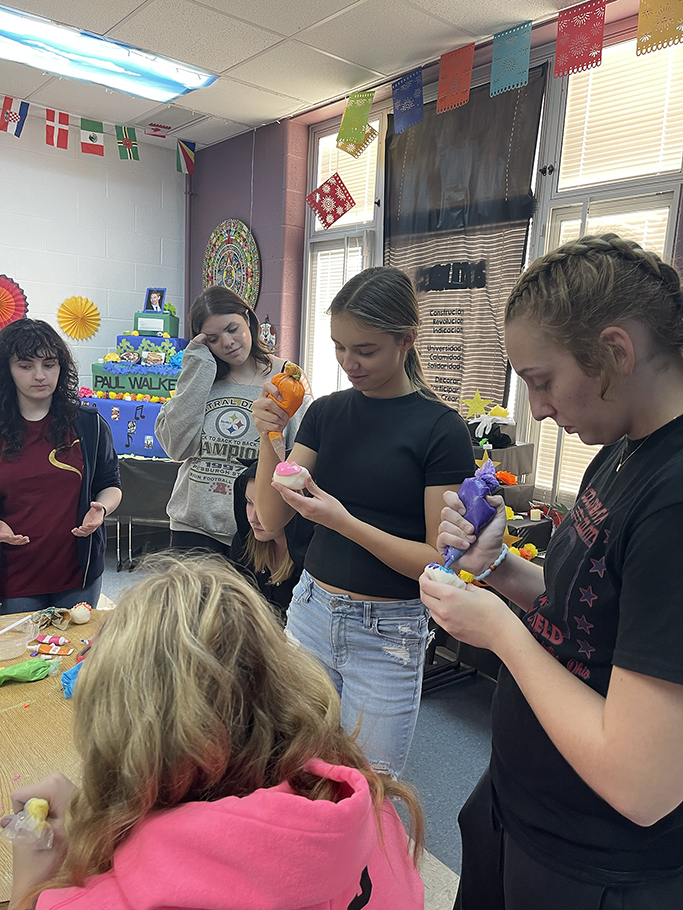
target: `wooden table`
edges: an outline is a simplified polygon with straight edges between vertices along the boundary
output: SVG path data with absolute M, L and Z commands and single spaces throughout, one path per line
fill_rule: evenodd
M 39 781 L 55 771 L 60 771 L 76 783 L 80 783 L 80 761 L 74 748 L 72 734 L 72 701 L 65 699 L 60 682 L 60 674 L 29 683 L 6 682 L 0 688 L 0 770 L 0 816 L 12 812 L 10 793 L 18 787 Z M 65 633 L 48 626 L 40 632 L 68 637 L 75 652 L 70 656 L 61 658 L 60 673 L 74 666 L 79 651 L 84 647 L 80 640 L 93 637 L 107 615 L 106 611 L 97 610 L 92 612 L 90 621 L 83 625 L 70 625 Z M 11 843 L 4 838 L 0 838 L 0 902 L 9 900 L 11 889 L 12 853 Z M 0 662 L 2 668 L 28 660 L 31 647 L 19 658 Z

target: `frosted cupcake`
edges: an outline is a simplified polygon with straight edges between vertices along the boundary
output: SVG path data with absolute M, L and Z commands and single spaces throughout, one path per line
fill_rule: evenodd
M 309 471 L 295 462 L 291 461 L 285 461 L 279 463 L 276 467 L 273 475 L 272 480 L 292 490 L 300 490 L 305 488 L 306 480 L 310 475 Z

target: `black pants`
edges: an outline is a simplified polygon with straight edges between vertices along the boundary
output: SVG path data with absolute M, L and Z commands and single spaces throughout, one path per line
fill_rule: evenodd
M 207 535 L 196 532 L 176 531 L 171 531 L 171 546 L 173 549 L 185 551 L 196 549 L 208 550 L 223 555 L 226 559 L 230 559 L 231 547 Z
M 618 885 L 593 885 L 548 868 L 525 853 L 501 826 L 493 808 L 490 774 L 486 771 L 460 813 L 459 820 L 463 843 L 462 878 L 453 910 L 681 910 L 683 906 L 683 875 L 650 884 Z

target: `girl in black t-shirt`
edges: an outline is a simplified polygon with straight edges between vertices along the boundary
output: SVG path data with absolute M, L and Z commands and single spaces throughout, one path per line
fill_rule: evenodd
M 506 310 L 506 344 L 511 363 L 527 386 L 533 417 L 550 419 L 588 444 L 604 446 L 586 471 L 576 504 L 552 538 L 543 569 L 512 555 L 502 556 L 505 510 L 499 500 L 496 518 L 476 539 L 457 496 L 449 492 L 438 541 L 440 551 L 450 544 L 468 550 L 456 566 L 473 572 L 526 612 L 521 620 L 491 591 L 470 585 L 461 591 L 421 577 L 422 597 L 440 624 L 461 641 L 493 650 L 503 662 L 493 707 L 492 763 L 462 811 L 463 870 L 456 908 L 463 910 L 605 910 L 679 910 L 683 903 L 683 594 L 675 576 L 683 538 L 683 300 L 679 275 L 656 255 L 611 233 L 566 244 L 533 263 L 514 288 Z
M 294 590 L 287 621 L 287 634 L 315 654 L 334 681 L 342 701 L 342 723 L 351 733 L 361 720 L 359 740 L 375 769 L 401 774 L 413 736 L 419 703 L 429 613 L 419 597 L 417 580 L 425 563 L 437 558 L 436 535 L 445 489 L 455 490 L 475 470 L 469 431 L 460 416 L 439 399 L 426 382 L 414 346 L 419 320 L 416 293 L 408 277 L 398 269 L 381 267 L 363 271 L 346 284 L 331 304 L 331 332 L 339 363 L 353 387 L 316 400 L 304 417 L 291 456 L 316 478 L 307 480 L 308 497 L 270 483 L 278 459 L 266 433 L 284 429 L 286 414 L 267 394 L 279 395 L 275 387 L 267 384 L 252 410 L 261 439 L 256 485 L 256 509 L 264 527 L 282 528 L 296 512 L 316 523 L 300 582 Z

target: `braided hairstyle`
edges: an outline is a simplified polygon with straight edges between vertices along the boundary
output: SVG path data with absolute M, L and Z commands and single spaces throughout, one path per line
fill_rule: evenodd
M 419 306 L 414 286 L 407 274 L 398 268 L 379 266 L 364 270 L 348 280 L 333 300 L 327 312 L 331 315 L 347 315 L 368 329 L 392 335 L 399 344 L 412 328 L 419 329 Z M 424 373 L 420 357 L 414 344 L 407 352 L 404 366 L 406 374 L 415 390 L 423 397 L 433 400 L 441 400 L 429 383 Z
M 505 317 L 506 325 L 519 317 L 530 318 L 551 341 L 571 353 L 587 375 L 601 376 L 601 397 L 605 394 L 617 370 L 613 349 L 600 338 L 602 330 L 611 325 L 622 325 L 629 320 L 636 320 L 648 328 L 653 354 L 679 360 L 683 354 L 683 296 L 679 274 L 655 253 L 643 250 L 637 243 L 609 233 L 596 236 L 585 236 L 559 247 L 533 262 L 517 282 L 508 299 Z

